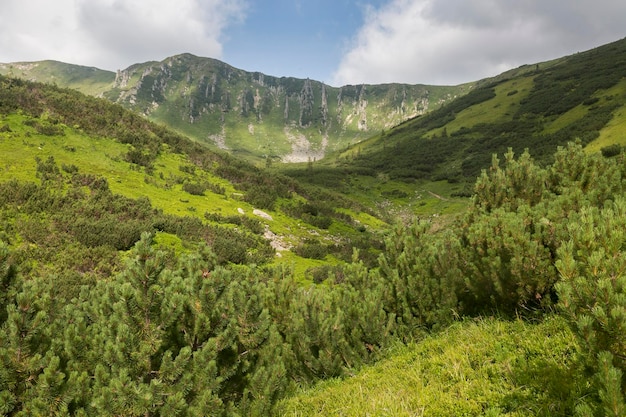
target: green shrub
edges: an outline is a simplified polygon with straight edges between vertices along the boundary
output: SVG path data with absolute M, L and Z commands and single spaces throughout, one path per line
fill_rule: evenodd
M 451 229 L 437 233 L 431 233 L 432 223 L 421 220 L 408 228 L 400 225 L 394 228 L 385 241 L 385 249 L 380 257 L 380 274 L 386 288 L 385 309 L 396 317 L 397 333 L 410 338 L 416 332 L 444 326 L 453 320 L 458 308 L 458 294 L 462 289 L 462 275 L 460 253 L 460 242 Z
M 204 184 L 203 183 L 191 182 L 185 182 L 182 186 L 183 191 L 184 191 L 190 194 L 199 196 L 203 196 L 208 187 Z
M 618 144 L 613 144 L 601 148 L 601 154 L 605 157 L 610 158 L 608 157 L 613 157 L 619 155 L 622 151 L 622 146 Z
M 329 279 L 334 283 L 339 284 L 344 282 L 345 278 L 345 273 L 344 268 L 340 265 L 324 265 L 316 267 L 308 268 L 305 274 L 310 280 L 317 284 L 319 284 Z
M 309 240 L 300 244 L 294 248 L 294 252 L 298 255 L 305 258 L 316 259 L 324 259 L 328 255 L 329 251 L 327 246 L 317 241 L 313 240 Z
M 626 372 L 626 345 L 624 337 L 626 332 L 626 200 L 622 196 L 602 209 L 591 207 L 583 208 L 579 217 L 568 226 L 570 238 L 558 251 L 557 267 L 562 280 L 556 285 L 559 298 L 559 305 L 574 332 L 578 337 L 585 352 L 585 365 L 597 375 L 596 384 L 602 406 L 599 415 L 622 415 L 626 410 L 624 405 L 626 392 L 623 376 Z
M 471 295 L 464 299 L 466 312 L 482 311 L 492 308 L 511 315 L 518 311 L 530 311 L 540 307 L 545 308 L 550 306 L 552 299 L 551 294 L 557 278 L 550 249 L 543 241 L 541 220 L 534 218 L 538 215 L 527 206 L 518 206 L 515 213 L 499 208 L 486 215 L 477 216 L 462 233 L 464 248 L 460 255 L 464 265 L 465 285 Z

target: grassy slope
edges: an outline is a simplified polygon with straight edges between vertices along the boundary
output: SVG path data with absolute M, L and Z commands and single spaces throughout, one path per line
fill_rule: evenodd
M 493 319 L 460 322 L 440 333 L 428 337 L 420 342 L 400 347 L 388 358 L 362 370 L 354 376 L 345 380 L 331 380 L 286 399 L 279 405 L 277 414 L 288 416 L 555 416 L 571 415 L 577 398 L 585 388 L 575 385 L 582 380 L 573 378 L 571 367 L 578 351 L 578 347 L 563 318 L 553 317 L 540 324 L 532 324 L 521 321 L 510 322 Z
M 306 238 L 319 237 L 324 241 L 336 239 L 346 233 L 337 223 L 328 230 L 318 229 L 280 211 L 264 210 L 272 216 L 273 220 L 266 220 L 252 214 L 255 207 L 239 198 L 240 192 L 229 182 L 209 172 L 197 169 L 193 174 L 181 171 L 182 166 L 193 166 L 186 156 L 167 151 L 161 152 L 154 164 L 154 173 L 150 176 L 141 169 L 131 169 L 132 165 L 123 159 L 130 146 L 108 138 L 93 138 L 76 128 L 64 127 L 65 134 L 49 136 L 37 133 L 35 129 L 24 124 L 28 117 L 21 114 L 11 114 L 0 118 L 0 124 L 10 127 L 11 132 L 0 132 L 0 152 L 2 159 L 0 170 L 0 181 L 15 179 L 26 181 L 37 181 L 35 157 L 45 161 L 51 155 L 60 167 L 74 165 L 83 173 L 89 173 L 106 178 L 112 191 L 130 198 L 148 197 L 154 207 L 161 209 L 166 213 L 181 216 L 193 216 L 204 219 L 205 213 L 216 213 L 223 216 L 237 216 L 241 208 L 247 216 L 259 219 L 274 233 L 280 237 L 285 245 L 295 245 Z M 303 258 L 285 250 L 276 257 L 277 262 L 294 268 L 298 276 L 302 277 L 306 269 L 329 262 L 338 262 L 330 255 L 324 261 Z M 203 180 L 222 186 L 226 191 L 224 195 L 207 190 L 203 196 L 192 195 L 182 190 L 181 178 L 197 182 Z M 360 213 L 356 218 L 367 227 L 379 229 L 385 225 L 378 219 Z
M 626 124 L 626 39 L 593 50 L 537 65 L 524 66 L 491 79 L 480 81 L 472 92 L 424 116 L 407 121 L 384 133 L 373 137 L 336 155 L 333 164 L 341 170 L 367 172 L 374 177 L 384 173 L 392 179 L 442 179 L 472 183 L 482 168 L 486 168 L 491 162 L 491 154 L 505 152 L 510 146 L 518 154 L 528 147 L 534 158 L 547 163 L 557 147 L 579 138 L 593 153 L 608 145 L 626 143 L 623 129 Z
M 613 144 L 617 144 L 626 147 L 626 104 L 623 104 L 622 106 L 615 110 L 614 115 L 610 122 L 600 131 L 599 137 L 589 144 L 587 148 L 589 152 L 598 152 L 602 148 Z M 606 91 L 607 97 L 616 97 L 621 98 L 626 97 L 626 78 L 612 88 Z
M 207 197 L 196 196 L 183 192 L 179 184 L 166 191 L 164 187 L 167 178 L 184 175 L 178 167 L 190 163 L 184 156 L 167 152 L 159 156 L 155 164 L 156 179 L 163 173 L 164 180 L 149 179 L 142 171 L 129 169 L 130 164 L 122 159 L 129 146 L 110 139 L 104 138 L 96 139 L 72 128 L 65 128 L 65 136 L 49 136 L 38 134 L 31 128 L 23 124 L 25 116 L 13 114 L 4 118 L 2 122 L 10 126 L 12 133 L 1 133 L 0 148 L 4 157 L 4 164 L 0 173 L 0 179 L 17 178 L 23 180 L 35 180 L 36 163 L 35 158 L 45 159 L 52 155 L 59 165 L 76 165 L 80 171 L 106 177 L 113 192 L 132 198 L 147 196 L 155 206 L 163 209 L 168 214 L 185 215 L 191 212 L 224 211 L 226 215 L 236 213 L 239 206 L 250 208 L 246 202 L 227 201 L 223 196 L 206 191 Z M 206 179 L 224 186 L 231 195 L 234 191 L 233 186 L 222 179 L 204 174 Z
M 390 222 L 400 219 L 404 221 L 410 221 L 417 216 L 422 218 L 455 215 L 463 211 L 467 207 L 468 199 L 457 195 L 467 188 L 466 184 L 423 180 L 406 182 L 390 179 L 389 175 L 383 174 L 375 176 L 367 175 L 361 175 L 357 172 L 341 169 L 331 159 L 315 162 L 310 170 L 306 164 L 297 164 L 279 165 L 275 169 L 304 183 L 311 183 L 345 195 L 377 213 L 380 217 Z
M 533 85 L 533 80 L 532 76 L 523 76 L 523 77 L 505 81 L 495 87 L 495 97 L 490 100 L 470 106 L 457 113 L 454 119 L 442 127 L 433 129 L 427 132 L 426 136 L 430 138 L 440 137 L 445 129 L 449 135 L 456 133 L 462 128 L 471 128 L 482 123 L 496 123 L 504 120 L 508 121 L 512 120 L 519 107 L 519 102 L 527 96 Z
M 85 94 L 96 96 L 100 95 L 109 88 L 115 78 L 115 73 L 91 67 L 87 67 L 63 63 L 57 61 L 47 60 L 45 61 L 16 63 L 8 64 L 0 64 L 0 74 L 5 75 L 54 84 L 61 86 L 69 86 Z

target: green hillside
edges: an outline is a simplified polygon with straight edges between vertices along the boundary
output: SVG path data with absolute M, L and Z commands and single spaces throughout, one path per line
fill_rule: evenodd
M 487 168 L 494 153 L 501 155 L 510 147 L 517 153 L 529 148 L 537 161 L 549 163 L 557 147 L 577 139 L 591 151 L 626 145 L 626 138 L 622 128 L 626 120 L 626 40 L 621 40 L 592 50 L 545 63 L 524 66 L 491 79 L 482 81 L 466 95 L 436 110 L 403 123 L 343 152 L 336 158 L 333 166 L 374 176 L 383 174 L 392 179 L 408 180 L 423 179 L 472 183 L 481 170 Z
M 115 78 L 115 74 L 109 71 L 102 70 L 95 68 L 63 63 L 56 61 L 47 60 L 47 61 L 32 62 L 5 64 L 0 64 L 0 74 L 12 77 L 58 85 L 62 87 L 69 86 L 85 94 L 96 96 L 101 95 L 111 84 Z
M 364 257 L 375 258 L 378 235 L 384 222 L 374 216 L 374 212 L 350 199 L 311 187 L 304 187 L 286 177 L 266 172 L 223 153 L 217 153 L 107 101 L 87 97 L 75 92 L 46 85 L 2 78 L 0 110 L 4 115 L 1 120 L 0 147 L 3 162 L 0 180 L 37 181 L 42 169 L 53 170 L 60 190 L 79 181 L 84 186 L 102 178 L 107 190 L 130 199 L 147 199 L 152 207 L 165 215 L 226 227 L 229 238 L 243 240 L 228 249 L 234 254 L 224 256 L 224 260 L 245 263 L 252 261 L 261 264 L 284 263 L 295 266 L 300 275 L 326 261 L 334 263 L 352 259 L 352 247 L 361 247 Z M 150 230 L 161 230 L 153 220 Z M 256 258 L 256 251 L 264 255 Z M 74 177 L 91 179 L 78 180 Z
M 262 168 L 196 141 L 110 101 L 53 85 L 0 76 L 0 414 L 8 416 L 53 415 L 92 416 L 441 415 L 527 415 L 626 416 L 626 153 L 621 143 L 624 40 L 602 48 L 536 66 L 526 66 L 481 83 L 454 102 L 341 151 L 339 157 L 284 165 L 266 158 Z M 173 70 L 194 57 L 182 56 L 158 69 L 138 66 L 134 76 L 153 86 L 164 86 L 183 73 Z M 302 81 L 302 94 L 315 91 L 312 82 Z M 225 116 L 235 129 L 247 129 Z

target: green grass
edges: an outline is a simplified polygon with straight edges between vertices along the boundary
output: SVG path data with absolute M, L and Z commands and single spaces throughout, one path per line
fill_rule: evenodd
M 91 67 L 87 67 L 63 63 L 56 61 L 47 60 L 37 62 L 6 64 L 0 64 L 0 74 L 27 79 L 35 79 L 39 81 L 62 86 L 68 86 L 85 94 L 97 96 L 112 87 L 115 77 L 115 72 L 102 70 Z
M 626 105 L 625 105 L 615 111 L 613 119 L 600 131 L 600 136 L 594 141 L 588 145 L 586 149 L 590 152 L 595 152 L 599 151 L 604 147 L 615 144 L 618 144 L 626 147 Z
M 454 120 L 446 124 L 445 129 L 449 135 L 459 130 L 463 127 L 467 128 L 471 128 L 478 124 L 485 123 L 496 123 L 505 120 L 511 120 L 519 106 L 519 101 L 523 99 L 529 92 L 532 88 L 533 80 L 531 76 L 518 78 L 501 83 L 495 87 L 496 97 L 486 101 L 469 107 L 458 113 Z M 444 126 L 430 131 L 425 135 L 431 137 L 441 136 Z
M 448 329 L 419 342 L 393 349 L 390 357 L 362 370 L 352 377 L 344 380 L 336 379 L 321 383 L 313 388 L 303 390 L 279 404 L 277 415 L 288 416 L 516 416 L 571 416 L 576 399 L 583 389 L 584 380 L 576 377 L 571 369 L 578 347 L 564 320 L 558 317 L 550 317 L 540 324 L 532 324 L 521 321 L 510 322 L 493 319 L 469 320 L 454 324 Z
M 226 196 L 212 193 L 207 191 L 205 196 L 195 196 L 182 191 L 181 186 L 174 181 L 174 177 L 190 177 L 179 170 L 180 165 L 190 164 L 186 157 L 168 152 L 162 152 L 155 162 L 155 171 L 153 175 L 148 175 L 141 169 L 131 170 L 131 165 L 123 159 L 129 145 L 119 143 L 111 139 L 88 137 L 78 130 L 66 127 L 64 136 L 49 136 L 37 134 L 34 129 L 23 124 L 27 117 L 19 115 L 9 115 L 2 122 L 8 124 L 13 132 L 0 133 L 0 150 L 3 156 L 3 164 L 0 177 L 4 179 L 15 178 L 23 180 L 34 180 L 36 168 L 35 158 L 46 159 L 51 155 L 60 167 L 74 165 L 79 168 L 79 172 L 89 173 L 106 178 L 112 191 L 130 198 L 149 197 L 152 204 L 170 214 L 183 215 L 191 215 L 194 208 L 197 216 L 203 216 L 205 211 L 217 211 L 226 214 L 236 214 L 239 206 L 252 213 L 252 207 L 244 202 L 226 198 L 235 191 L 230 183 L 204 172 L 197 179 L 204 179 L 220 185 L 226 188 Z
M 615 110 L 613 118 L 600 132 L 600 136 L 592 142 L 585 149 L 590 152 L 599 152 L 602 147 L 608 146 L 614 144 L 619 144 L 626 147 L 626 105 L 623 106 Z M 622 97 L 626 96 L 626 79 L 623 79 L 622 81 L 612 88 L 604 91 L 605 100 L 610 96 L 612 101 L 616 97 Z
M 169 152 L 166 144 L 154 162 L 154 173 L 148 174 L 145 169 L 126 162 L 125 155 L 130 147 L 109 138 L 96 138 L 88 136 L 78 128 L 64 126 L 64 135 L 49 136 L 40 134 L 33 128 L 24 124 L 30 117 L 20 114 L 12 114 L 0 118 L 0 126 L 7 125 L 11 131 L 0 133 L 0 153 L 2 157 L 0 168 L 0 181 L 12 179 L 38 182 L 36 175 L 36 158 L 43 160 L 53 156 L 59 168 L 74 166 L 82 173 L 87 173 L 106 178 L 112 192 L 131 198 L 147 197 L 153 206 L 168 214 L 195 217 L 205 220 L 205 213 L 214 213 L 224 216 L 240 215 L 242 209 L 245 216 L 259 219 L 274 233 L 279 236 L 286 247 L 291 247 L 306 239 L 316 238 L 323 242 L 328 243 L 356 231 L 335 222 L 328 230 L 320 230 L 298 219 L 293 218 L 278 210 L 265 210 L 273 219 L 267 220 L 253 214 L 255 207 L 242 199 L 243 194 L 228 181 L 202 169 L 194 169 L 193 173 L 181 171 L 181 167 L 194 166 L 186 156 Z M 293 268 L 298 278 L 303 279 L 307 269 L 327 263 L 339 262 L 330 256 L 325 260 L 314 260 L 302 258 L 287 250 L 277 255 L 272 264 L 277 265 L 284 264 Z M 182 190 L 182 181 L 207 182 L 220 186 L 225 190 L 224 194 L 217 194 L 208 190 L 202 195 L 192 195 Z M 378 230 L 386 225 L 378 219 L 360 212 L 356 218 L 368 228 Z M 180 243 L 165 235 L 157 237 L 159 242 L 180 252 Z
M 464 211 L 468 204 L 468 198 L 454 197 L 452 195 L 463 190 L 463 184 L 452 184 L 446 181 L 434 181 L 422 180 L 408 183 L 400 181 L 389 180 L 383 175 L 378 177 L 362 176 L 353 176 L 349 178 L 343 192 L 367 207 L 371 208 L 383 217 L 390 220 L 394 218 L 403 218 L 407 220 L 416 216 L 424 217 L 456 215 Z
M 104 176 L 111 180 L 115 174 L 128 171 L 128 164 L 121 162 L 121 155 L 128 150 L 127 146 L 111 140 L 89 138 L 87 141 L 84 134 L 77 130 L 66 127 L 64 136 L 47 136 L 39 134 L 34 129 L 23 124 L 28 118 L 22 115 L 12 114 L 4 118 L 1 123 L 9 126 L 12 131 L 0 133 L 0 147 L 3 157 L 3 164 L 1 174 L 3 178 L 34 179 L 36 167 L 35 158 L 45 159 L 49 156 L 53 156 L 59 164 L 73 164 L 81 168 L 86 172 Z
M 626 117 L 623 111 L 619 110 L 614 113 L 614 117 L 600 133 L 601 136 L 588 145 L 590 151 L 598 151 L 603 146 L 618 143 L 626 143 L 626 138 L 619 133 L 623 132 Z M 549 134 L 554 133 L 581 119 L 588 113 L 590 106 L 580 104 L 551 121 L 545 124 L 543 132 Z M 592 96 L 598 100 L 598 103 L 593 105 L 604 105 L 609 104 L 617 97 L 623 97 L 626 92 L 626 80 L 623 80 L 611 88 L 604 90 L 599 90 Z
M 544 134 L 551 134 L 555 133 L 582 118 L 586 115 L 588 111 L 588 107 L 581 104 L 562 114 L 559 117 L 552 121 L 547 123 L 544 128 Z

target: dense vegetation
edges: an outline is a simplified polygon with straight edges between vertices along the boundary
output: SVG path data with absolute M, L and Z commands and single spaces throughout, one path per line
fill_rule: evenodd
M 29 274 L 29 264 L 50 262 L 30 249 L 41 245 L 26 233 L 14 234 L 7 219 L 2 247 L 2 285 L 3 305 L 0 354 L 3 413 L 10 415 L 47 414 L 104 415 L 195 415 L 266 414 L 293 386 L 343 374 L 375 359 L 395 340 L 410 340 L 448 325 L 457 317 L 498 313 L 502 316 L 539 318 L 557 308 L 569 322 L 586 354 L 571 359 L 571 366 L 594 377 L 591 384 L 582 385 L 559 405 L 561 416 L 577 411 L 583 415 L 619 415 L 623 412 L 624 320 L 626 200 L 624 194 L 625 163 L 623 153 L 612 158 L 585 154 L 577 143 L 559 150 L 552 165 L 542 169 L 525 153 L 516 159 L 510 151 L 502 164 L 495 158 L 492 167 L 477 180 L 473 203 L 464 218 L 444 230 L 432 230 L 433 224 L 422 220 L 409 229 L 400 227 L 390 232 L 377 269 L 368 269 L 356 258 L 322 285 L 299 286 L 288 268 L 259 269 L 253 266 L 221 266 L 214 247 L 203 243 L 181 255 L 159 249 L 152 235 L 144 232 L 128 253 L 117 258 L 120 264 L 69 290 L 62 271 L 51 269 L 48 274 Z M 53 199 L 46 183 L 54 180 L 42 174 L 42 185 L 11 183 L 4 184 L 3 212 L 74 201 L 75 214 L 90 207 L 77 189 Z M 56 228 L 79 234 L 84 221 L 62 227 L 59 219 L 52 219 Z M 91 185 L 90 198 L 106 201 L 114 197 Z M 99 241 L 97 232 L 88 245 L 104 252 L 111 242 Z M 127 210 L 140 210 L 141 202 L 127 202 Z M 57 255 L 70 256 L 61 246 Z M 41 173 L 54 171 L 49 163 Z M 141 229 L 132 222 L 124 227 Z
M 258 209 L 273 210 L 306 223 L 308 227 L 328 230 L 333 224 L 342 230 L 342 236 L 335 236 L 331 242 L 322 242 L 322 253 L 331 253 L 339 259 L 351 260 L 351 246 L 361 247 L 365 257 L 372 247 L 377 251 L 378 239 L 368 232 L 352 217 L 339 209 L 369 212 L 366 208 L 343 196 L 319 188 L 303 186 L 289 177 L 264 170 L 224 153 L 210 151 L 205 147 L 181 135 L 104 100 L 85 96 L 77 92 L 48 85 L 0 77 L 0 113 L 13 116 L 2 122 L 6 149 L 17 153 L 21 147 L 57 148 L 70 161 L 77 152 L 75 147 L 64 144 L 66 135 L 78 135 L 84 138 L 83 142 L 103 142 L 110 138 L 126 146 L 120 155 L 106 155 L 110 160 L 127 162 L 130 170 L 142 173 L 144 183 L 154 185 L 165 193 L 178 186 L 191 196 L 217 195 L 228 199 L 223 183 L 227 183 L 234 197 Z M 247 262 L 264 263 L 270 258 L 268 252 L 252 243 L 251 239 L 263 246 L 260 239 L 250 237 L 240 238 L 244 233 L 233 231 L 232 225 L 243 226 L 253 234 L 263 235 L 263 225 L 252 222 L 242 215 L 224 215 L 213 212 L 195 214 L 189 211 L 189 216 L 198 218 L 177 220 L 191 224 L 203 219 L 232 226 L 220 229 L 219 235 L 227 238 L 224 245 L 232 254 L 221 254 L 220 258 L 237 263 Z M 52 176 L 59 174 L 58 182 L 49 181 L 50 185 L 66 182 L 85 187 L 92 182 L 101 183 L 107 180 L 89 172 L 83 172 L 73 163 L 62 163 L 49 167 Z M 158 158 L 172 154 L 180 155 L 183 161 L 174 173 L 157 166 Z M 189 225 L 188 230 L 197 230 L 193 236 L 176 233 L 183 240 L 199 238 L 201 227 Z M 158 230 L 171 233 L 171 229 L 158 228 L 161 221 L 153 221 L 154 226 L 144 230 Z M 246 254 L 246 246 L 256 252 L 252 257 Z M 37 169 L 49 164 L 44 156 Z M 65 192 L 65 186 L 59 185 L 61 189 Z
M 34 160 L 34 174 L 0 181 L 0 413 L 9 416 L 46 415 L 224 415 L 295 414 L 325 412 L 313 391 L 310 401 L 294 394 L 323 380 L 349 377 L 404 345 L 399 355 L 380 365 L 402 358 L 406 378 L 417 382 L 410 401 L 383 405 L 396 414 L 537 415 L 620 416 L 626 414 L 626 155 L 619 144 L 595 153 L 586 152 L 586 129 L 598 130 L 615 108 L 604 92 L 618 77 L 595 87 L 601 96 L 588 98 L 591 90 L 566 84 L 581 70 L 574 65 L 569 76 L 558 66 L 532 80 L 568 97 L 551 114 L 536 111 L 540 90 L 519 91 L 506 81 L 465 96 L 446 123 L 423 117 L 437 133 L 428 143 L 445 143 L 455 137 L 460 145 L 477 146 L 475 156 L 484 159 L 484 151 L 497 151 L 483 170 L 478 163 L 466 173 L 479 171 L 467 209 L 453 219 L 421 218 L 387 228 L 381 241 L 352 216 L 377 214 L 335 192 L 308 186 L 270 170 L 260 169 L 224 154 L 209 152 L 196 143 L 110 103 L 59 88 L 0 77 L 0 146 L 11 151 L 60 145 L 65 135 L 95 142 L 115 138 L 122 154 L 111 156 L 157 190 L 179 189 L 186 198 L 226 198 L 227 189 L 252 207 L 264 208 L 315 231 L 298 241 L 291 252 L 320 262 L 302 279 L 288 263 L 273 263 L 274 251 L 262 235 L 269 225 L 254 217 L 218 212 L 171 214 L 145 196 L 134 198 L 113 193 L 111 181 L 86 169 L 89 164 L 60 162 L 51 155 Z M 495 125 L 454 126 L 467 103 L 479 106 L 498 98 L 519 96 L 520 119 L 494 136 Z M 309 164 L 303 171 L 314 182 L 329 181 L 338 172 Z M 345 403 L 355 392 L 350 383 L 320 394 Z M 537 157 L 517 148 L 541 137 L 548 142 Z M 180 155 L 176 176 L 162 167 L 164 155 Z M 375 402 L 372 408 L 335 409 L 339 415 L 380 413 Z M 540 127 L 517 130 L 527 119 L 553 117 Z M 513 143 L 503 153 L 504 136 L 527 135 L 530 142 Z M 564 113 L 583 108 L 573 123 L 559 123 Z M 383 190 L 391 198 L 405 198 L 403 189 Z M 78 155 L 76 149 L 66 144 L 58 155 Z M 376 174 L 382 181 L 396 174 L 390 171 Z M 486 146 L 496 135 L 503 140 L 495 147 Z M 574 64 L 587 62 L 582 54 L 571 59 Z M 468 338 L 482 339 L 470 345 L 459 343 Z M 423 381 L 436 374 L 429 389 Z M 365 171 L 370 168 L 356 165 L 346 168 Z M 389 168 L 403 169 L 401 159 Z M 432 396 L 432 389 L 451 394 Z M 581 139 L 557 147 L 577 135 Z M 548 135 L 563 135 L 551 143 Z
M 620 84 L 626 76 L 626 39 L 552 62 L 522 67 L 494 78 L 481 81 L 467 94 L 428 113 L 405 122 L 369 140 L 346 149 L 332 165 L 328 162 L 324 178 L 310 178 L 309 181 L 337 181 L 347 174 L 356 173 L 374 176 L 385 174 L 390 178 L 405 181 L 424 179 L 466 183 L 472 184 L 477 175 L 490 165 L 491 154 L 504 154 L 510 147 L 517 155 L 527 149 L 532 149 L 535 160 L 543 165 L 550 163 L 557 148 L 577 138 L 584 146 L 598 138 L 601 130 L 616 116 L 623 120 L 624 87 Z M 301 180 L 305 175 L 290 171 Z M 464 194 L 472 193 L 469 186 Z

